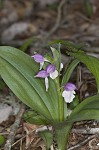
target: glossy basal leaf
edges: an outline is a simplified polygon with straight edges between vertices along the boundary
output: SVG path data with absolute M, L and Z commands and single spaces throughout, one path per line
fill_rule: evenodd
M 99 120 L 99 109 L 95 110 L 97 109 L 86 109 L 84 110 L 80 110 L 82 111 L 78 112 L 79 113 L 75 115 L 70 119 L 66 121 L 70 122 L 75 122 L 85 120 Z
M 72 122 L 84 120 L 91 120 L 92 119 L 99 120 L 99 94 L 97 94 L 97 95 L 89 97 L 84 100 L 79 104 L 78 104 L 74 110 L 72 112 L 67 121 L 68 122 Z
M 70 77 L 73 72 L 73 71 L 78 64 L 79 62 L 79 60 L 75 59 L 67 66 L 67 67 L 64 74 L 62 81 L 62 85 L 64 85 L 69 81 Z
M 58 111 L 58 96 L 56 88 L 56 86 L 53 80 L 50 79 L 49 81 L 50 87 L 48 92 L 45 91 L 44 79 L 39 79 L 34 77 L 37 73 L 39 69 L 39 65 L 38 64 L 34 62 L 32 58 L 21 51 L 13 47 L 1 46 L 0 49 L 0 73 L 2 77 L 6 83 L 20 100 L 21 100 L 30 107 L 36 111 L 37 111 L 37 113 L 42 115 L 49 120 L 54 121 L 52 120 L 57 121 L 59 120 Z
M 44 125 L 45 124 L 46 125 L 50 123 L 46 120 L 47 119 L 43 117 L 45 116 L 42 116 L 33 111 L 27 111 L 29 112 L 25 112 L 24 116 L 24 120 L 27 122 L 32 123 L 30 124 Z
M 96 80 L 98 91 L 99 93 L 99 59 L 95 57 L 85 54 L 87 53 L 77 52 L 73 53 L 75 52 L 71 53 L 73 52 L 69 52 L 70 55 L 73 56 L 86 65 L 87 67 L 94 76 Z
M 15 68 L 8 64 L 6 63 L 8 62 L 4 62 L 4 59 L 2 62 L 5 67 L 5 69 L 3 66 L 3 69 L 1 68 L 0 67 L 1 71 L 1 75 L 4 80 L 9 87 L 15 94 L 15 95 L 27 105 L 33 109 L 34 109 L 35 106 L 35 110 L 38 111 L 38 108 L 43 107 L 43 111 L 41 112 L 41 109 L 39 113 L 44 113 L 43 114 L 47 113 L 48 116 L 49 114 L 49 117 L 51 117 L 49 112 L 48 114 L 48 111 L 44 103 L 42 103 L 44 102 L 40 100 L 40 96 L 36 93 L 28 81 L 26 80 L 25 79 Z M 36 101 L 33 101 L 34 100 Z

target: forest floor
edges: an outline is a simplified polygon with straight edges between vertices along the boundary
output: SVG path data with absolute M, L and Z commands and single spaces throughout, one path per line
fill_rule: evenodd
M 7 45 L 19 48 L 30 38 L 32 38 L 32 42 L 31 42 L 27 49 L 23 49 L 26 53 L 32 56 L 34 52 L 38 52 L 44 54 L 49 51 L 48 42 L 52 41 L 56 39 L 66 40 L 74 42 L 76 44 L 81 44 L 85 45 L 84 50 L 89 54 L 99 58 L 99 4 L 98 0 L 89 0 L 88 6 L 92 9 L 90 13 L 83 0 L 60 0 L 62 1 L 54 0 L 21 0 L 5 0 L 0 2 L 0 45 Z M 0 77 L 0 135 L 4 135 L 5 141 L 1 146 L 0 150 L 7 150 L 4 145 L 8 145 L 7 140 L 9 137 L 12 141 L 12 150 L 45 150 L 45 146 L 42 140 L 35 132 L 39 127 L 38 125 L 30 124 L 24 121 L 23 115 L 27 107 L 23 105 L 4 83 Z M 69 140 L 68 145 L 68 150 L 92 150 L 99 149 L 99 137 L 96 135 L 99 134 L 99 121 L 83 121 L 75 123 L 72 130 Z M 97 90 L 95 80 L 92 74 L 88 71 L 84 65 L 81 65 L 79 70 L 81 74 L 81 80 L 83 87 L 80 92 L 80 97 L 82 101 L 86 96 L 90 96 L 95 94 Z M 62 60 L 65 65 L 68 59 L 64 54 L 64 49 L 62 52 Z M 75 74 L 72 74 L 71 80 L 75 77 Z M 15 123 L 18 121 L 19 124 Z M 10 134 L 13 130 L 12 135 Z M 15 133 L 14 138 L 12 137 Z

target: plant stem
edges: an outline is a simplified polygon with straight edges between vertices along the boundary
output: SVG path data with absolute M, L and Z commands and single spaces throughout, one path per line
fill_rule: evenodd
M 60 150 L 66 150 L 67 149 L 68 139 L 70 133 L 73 123 L 66 123 L 65 125 L 61 125 L 63 124 L 56 126 L 55 127 L 55 134 L 57 145 L 57 149 Z
M 60 89 L 59 78 L 58 78 L 55 80 L 58 92 L 58 98 L 59 96 L 58 102 L 59 116 L 59 120 L 60 122 L 64 121 L 64 102 L 62 96 L 62 91 Z

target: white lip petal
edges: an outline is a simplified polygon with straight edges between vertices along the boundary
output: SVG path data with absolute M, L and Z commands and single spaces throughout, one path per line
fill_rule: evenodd
M 75 91 L 65 91 L 67 90 L 63 91 L 62 95 L 64 98 L 65 102 L 70 103 L 72 102 L 75 97 L 74 93 L 75 95 Z
M 50 73 L 50 78 L 55 79 L 58 75 L 58 71 L 56 70 L 52 73 Z
M 47 76 L 45 79 L 45 83 L 46 91 L 48 91 L 49 85 Z

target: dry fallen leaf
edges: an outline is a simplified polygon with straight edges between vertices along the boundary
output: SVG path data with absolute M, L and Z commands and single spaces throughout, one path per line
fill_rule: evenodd
M 26 149 L 29 148 L 30 144 L 32 143 L 35 138 L 35 134 L 34 130 L 35 132 L 38 127 L 37 125 L 32 124 L 28 123 L 24 123 L 23 125 L 24 129 L 25 130 L 27 134 L 26 139 Z M 33 133 L 34 131 L 34 135 Z

